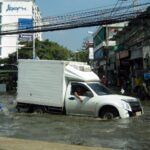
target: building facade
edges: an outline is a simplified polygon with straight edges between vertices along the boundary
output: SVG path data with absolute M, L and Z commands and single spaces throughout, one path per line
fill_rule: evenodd
M 110 25 L 100 26 L 94 34 L 93 38 L 94 46 L 94 67 L 95 71 L 98 75 L 100 78 L 104 75 L 108 77 L 106 78 L 114 78 L 116 71 L 116 59 L 115 52 L 116 42 L 113 38 L 117 33 L 123 29 L 123 27 L 127 25 L 127 21 L 126 23 L 119 23 Z M 109 81 L 113 81 L 115 80 L 111 80 Z
M 146 12 L 142 14 L 134 20 L 130 22 L 126 28 L 125 28 L 115 36 L 116 41 L 118 46 L 116 53 L 118 64 L 117 62 L 118 72 L 118 78 L 126 80 L 130 80 L 129 81 L 133 90 L 136 85 L 135 84 L 135 78 L 139 78 L 141 80 L 141 84 L 144 80 L 144 74 L 150 71 L 150 38 L 149 40 L 150 34 L 150 22 L 148 18 L 145 18 L 145 15 L 149 15 L 150 13 L 150 8 L 148 8 Z M 142 15 L 143 17 L 145 19 L 142 19 Z
M 38 7 L 36 6 L 35 1 L 36 0 L 0 0 L 0 33 L 1 31 L 18 30 L 19 28 L 32 27 L 37 26 L 41 24 L 41 14 Z M 17 50 L 19 41 L 19 36 L 26 37 L 29 35 L 4 35 L 2 36 L 0 36 L 0 58 L 7 58 L 9 55 Z M 40 40 L 42 40 L 42 36 L 41 33 L 35 33 L 34 36 L 32 35 L 29 36 L 31 36 Z
M 150 76 L 150 22 L 149 18 L 150 10 L 150 6 L 147 10 L 138 16 L 133 20 L 129 22 L 122 23 L 112 25 L 108 25 L 99 27 L 97 31 L 94 34 L 93 40 L 94 42 L 94 67 L 95 71 L 99 76 L 101 79 L 102 75 L 106 75 L 108 79 L 109 82 L 114 82 L 109 84 L 117 86 L 116 85 L 120 87 L 124 86 L 128 86 L 129 90 L 133 90 L 136 86 L 136 84 L 135 79 L 139 79 L 141 86 L 145 79 L 145 75 L 149 73 Z

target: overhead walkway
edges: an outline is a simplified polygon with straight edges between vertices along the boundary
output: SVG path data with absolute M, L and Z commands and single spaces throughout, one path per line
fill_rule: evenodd
M 6 30 L 0 31 L 0 35 L 7 35 L 25 33 L 45 32 L 52 31 L 65 30 L 77 28 L 86 27 L 105 25 L 116 23 L 133 20 L 136 18 L 136 19 L 140 19 L 149 18 L 149 13 L 144 13 L 150 5 L 149 1 L 148 3 L 142 3 L 138 5 L 128 4 L 128 3 L 121 7 L 115 7 L 101 8 L 95 8 L 95 9 L 79 11 L 65 14 L 66 15 L 52 16 L 44 18 L 41 20 L 39 20 L 41 25 L 39 26 L 28 27 L 22 23 L 23 27 L 22 25 L 18 30 L 16 22 L 15 26 L 13 22 L 13 30 L 12 28 L 12 24 L 3 24 L 2 27 Z M 11 27 L 8 31 L 8 26 L 11 26 Z
M 71 145 L 63 144 L 53 143 L 37 141 L 26 140 L 10 138 L 6 138 L 0 137 L 0 150 L 112 150 L 114 149 L 104 148 L 91 147 L 81 146 Z

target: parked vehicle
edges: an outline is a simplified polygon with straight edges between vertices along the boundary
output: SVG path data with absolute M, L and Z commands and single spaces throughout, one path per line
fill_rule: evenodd
M 86 115 L 90 116 L 103 118 L 110 119 L 117 117 L 122 118 L 126 118 L 132 116 L 137 116 L 143 114 L 143 110 L 140 102 L 137 98 L 126 96 L 114 94 L 107 88 L 101 84 L 98 77 L 91 69 L 86 63 L 78 62 L 46 60 L 19 60 L 18 70 L 17 107 L 18 111 L 35 112 L 41 112 L 60 113 L 70 115 Z M 80 95 L 80 99 L 74 95 L 74 93 L 78 86 L 82 89 L 82 94 Z

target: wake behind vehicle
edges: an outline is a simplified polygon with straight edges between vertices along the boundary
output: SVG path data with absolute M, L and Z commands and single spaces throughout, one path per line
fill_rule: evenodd
M 98 77 L 91 69 L 86 63 L 78 62 L 65 61 L 43 60 L 19 60 L 18 73 L 17 104 L 17 108 L 19 111 L 24 110 L 27 112 L 36 112 L 61 113 L 69 115 L 81 115 L 97 117 L 103 118 L 110 119 L 117 117 L 122 118 L 127 118 L 133 116 L 138 116 L 143 114 L 143 110 L 140 102 L 137 98 L 126 96 L 114 94 L 107 88 L 101 84 Z M 82 102 L 74 95 L 74 93 L 78 86 L 82 89 L 82 94 L 80 95 Z

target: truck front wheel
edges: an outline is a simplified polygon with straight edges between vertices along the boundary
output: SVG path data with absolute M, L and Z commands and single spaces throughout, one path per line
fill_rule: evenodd
M 99 117 L 103 119 L 108 120 L 118 117 L 119 117 L 119 114 L 117 109 L 113 107 L 109 106 L 110 107 L 104 107 L 100 110 L 99 115 Z

